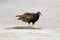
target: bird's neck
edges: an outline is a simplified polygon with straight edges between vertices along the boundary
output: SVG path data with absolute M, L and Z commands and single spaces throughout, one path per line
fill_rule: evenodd
M 37 13 L 36 15 L 39 17 L 40 15 Z

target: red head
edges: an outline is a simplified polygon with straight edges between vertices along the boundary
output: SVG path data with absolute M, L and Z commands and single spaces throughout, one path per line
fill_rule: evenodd
M 39 16 L 42 15 L 41 12 L 38 11 L 37 13 Z

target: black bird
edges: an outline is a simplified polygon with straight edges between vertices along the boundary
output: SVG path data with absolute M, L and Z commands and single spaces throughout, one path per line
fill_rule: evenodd
M 19 17 L 18 20 L 22 20 L 23 22 L 27 22 L 28 24 L 32 23 L 34 25 L 37 20 L 39 19 L 40 15 L 42 15 L 41 12 L 38 11 L 37 13 L 29 13 L 27 12 L 22 15 L 16 15 L 16 17 Z

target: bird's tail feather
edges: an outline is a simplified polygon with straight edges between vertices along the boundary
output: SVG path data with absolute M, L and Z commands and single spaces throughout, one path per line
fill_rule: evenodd
M 16 15 L 16 17 L 21 17 L 23 15 Z
M 17 18 L 18 16 L 18 20 L 20 20 L 22 16 L 23 15 L 16 15 Z
M 18 18 L 19 21 L 21 18 Z

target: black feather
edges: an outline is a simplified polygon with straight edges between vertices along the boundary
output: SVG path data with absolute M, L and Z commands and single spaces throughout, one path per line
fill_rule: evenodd
M 28 22 L 29 25 L 32 21 L 33 26 L 37 20 L 38 20 L 40 15 L 38 15 L 42 13 L 38 12 L 36 13 L 24 13 L 23 15 L 19 15 L 15 16 L 20 18 L 17 19 L 20 20 L 20 19 L 25 22 Z

